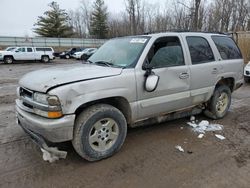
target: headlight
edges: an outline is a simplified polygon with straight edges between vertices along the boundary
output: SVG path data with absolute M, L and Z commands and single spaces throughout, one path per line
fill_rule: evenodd
M 48 100 L 47 100 L 49 96 L 45 94 L 39 93 L 34 93 L 34 101 L 39 102 L 37 103 L 48 104 Z
M 56 96 L 51 96 L 49 95 L 36 92 L 33 97 L 34 101 L 39 104 L 34 108 L 34 111 L 35 113 L 44 117 L 51 118 L 57 118 L 62 117 L 63 114 L 62 114 L 60 101 L 58 97 Z M 39 105 L 40 104 L 42 105 Z
M 62 52 L 61 55 L 65 55 L 65 52 Z
M 35 92 L 37 93 L 34 93 L 34 101 L 47 105 L 54 106 L 60 106 L 60 101 L 57 96 L 52 96 L 45 94 L 39 93 Z

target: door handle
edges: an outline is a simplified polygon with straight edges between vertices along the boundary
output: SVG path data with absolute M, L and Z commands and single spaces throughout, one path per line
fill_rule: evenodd
M 213 68 L 212 73 L 213 74 L 217 74 L 218 73 L 218 69 L 217 68 Z
M 185 79 L 189 78 L 189 74 L 186 72 L 182 73 L 180 73 L 179 78 L 181 79 Z

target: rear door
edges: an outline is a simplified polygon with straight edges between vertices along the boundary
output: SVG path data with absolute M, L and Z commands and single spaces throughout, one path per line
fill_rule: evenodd
M 24 53 L 26 60 L 35 60 L 36 58 L 35 52 L 34 51 L 32 47 L 27 47 L 26 50 L 25 55 Z
M 142 119 L 148 117 L 182 109 L 191 106 L 190 99 L 190 71 L 186 61 L 185 60 L 185 52 L 182 47 L 182 43 L 177 34 L 172 36 L 162 37 L 157 39 L 154 43 L 149 51 L 145 62 L 149 62 L 149 64 L 153 67 L 152 71 L 160 77 L 158 85 L 155 91 L 151 92 L 147 92 L 144 88 L 145 80 L 145 71 L 141 70 L 136 71 L 137 82 L 138 104 L 138 119 Z
M 189 51 L 189 57 L 191 62 L 190 69 L 191 73 L 190 88 L 192 103 L 194 105 L 207 101 L 211 96 L 217 81 L 223 68 L 221 64 L 218 60 L 218 56 L 214 54 L 216 54 L 215 48 L 210 47 L 212 46 L 215 47 L 209 35 L 199 36 L 188 35 L 183 38 L 186 42 L 187 48 Z

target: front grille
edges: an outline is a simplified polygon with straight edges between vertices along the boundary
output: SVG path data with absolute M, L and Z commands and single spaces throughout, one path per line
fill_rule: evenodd
M 33 92 L 29 90 L 24 88 L 20 88 L 20 96 L 23 97 L 31 99 L 33 98 Z
M 250 72 L 248 71 L 246 71 L 246 75 L 250 75 Z
M 33 101 L 33 91 L 29 90 L 25 88 L 23 88 L 21 87 L 19 91 L 20 97 L 20 99 L 24 107 L 25 106 L 27 109 L 32 110 L 33 110 L 33 105 L 29 103 L 31 102 L 28 101 Z
M 23 102 L 23 104 L 25 107 L 33 109 L 33 106 L 25 102 Z

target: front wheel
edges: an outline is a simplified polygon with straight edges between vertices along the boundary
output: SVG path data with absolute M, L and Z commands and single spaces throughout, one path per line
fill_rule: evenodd
M 250 81 L 250 77 L 245 77 L 247 76 L 244 77 L 245 83 L 249 83 Z
M 66 54 L 68 55 L 65 55 L 66 60 L 67 59 L 70 59 L 70 55 Z
M 224 117 L 227 113 L 231 104 L 231 91 L 229 87 L 225 85 L 221 85 L 223 86 L 216 87 L 213 95 L 209 102 L 208 101 L 207 107 L 204 113 L 207 116 L 210 118 L 215 119 L 220 119 Z
M 86 61 L 88 59 L 88 55 L 84 54 L 81 56 L 81 60 L 85 60 Z
M 110 105 L 103 104 L 99 104 L 90 107 L 83 111 L 77 118 L 75 125 L 73 138 L 72 143 L 76 151 L 80 156 L 89 161 L 95 161 L 103 159 L 111 156 L 119 150 L 123 144 L 125 140 L 127 132 L 127 125 L 126 120 L 123 114 L 116 108 Z
M 4 57 L 4 63 L 8 64 L 12 64 L 14 61 L 13 57 L 11 56 L 6 56 L 8 57 Z

